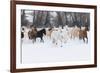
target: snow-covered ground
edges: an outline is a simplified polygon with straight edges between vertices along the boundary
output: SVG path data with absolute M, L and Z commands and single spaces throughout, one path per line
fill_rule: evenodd
M 90 49 L 91 51 L 90 46 L 90 34 L 88 31 L 88 43 L 84 43 L 83 40 L 79 40 L 78 38 L 74 39 L 70 39 L 66 42 L 68 43 L 60 43 L 59 41 L 58 45 L 53 44 L 51 40 L 50 39 L 46 39 L 45 37 L 44 44 L 42 41 L 40 44 L 40 39 L 37 39 L 35 43 L 31 42 L 33 41 L 28 39 L 29 38 L 24 38 L 22 42 L 22 49 L 21 47 L 22 51 L 22 63 L 24 64 L 39 63 L 43 63 L 56 62 L 71 61 L 85 61 L 90 60 L 90 52 L 91 54 Z

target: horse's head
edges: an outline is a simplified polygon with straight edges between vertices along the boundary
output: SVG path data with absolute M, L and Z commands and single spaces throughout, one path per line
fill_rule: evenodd
M 89 31 L 89 28 L 87 27 L 85 27 L 85 31 Z
M 42 31 L 46 36 L 46 30 L 44 29 Z

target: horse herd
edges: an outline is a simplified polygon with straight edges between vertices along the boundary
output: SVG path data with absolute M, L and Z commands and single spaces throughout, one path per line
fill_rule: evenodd
M 26 37 L 30 40 L 33 40 L 33 43 L 35 43 L 37 38 L 40 38 L 40 42 L 44 42 L 45 38 L 44 40 L 44 37 L 51 40 L 52 42 L 53 43 L 57 45 L 59 43 L 57 42 L 61 42 L 68 43 L 66 42 L 70 39 L 73 39 L 78 38 L 79 40 L 83 40 L 84 43 L 88 43 L 88 33 L 87 35 L 88 30 L 87 27 L 82 27 L 80 28 L 76 26 L 75 27 L 71 27 L 65 26 L 62 28 L 63 27 L 55 28 L 57 27 L 47 28 L 41 28 L 31 27 L 29 28 L 24 26 L 23 28 L 22 26 L 21 33 L 21 37 L 22 39 L 25 38 L 26 34 L 28 36 Z

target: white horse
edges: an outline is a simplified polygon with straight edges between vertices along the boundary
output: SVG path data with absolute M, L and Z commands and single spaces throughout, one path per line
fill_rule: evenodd
M 60 26 L 59 28 L 54 28 L 54 30 L 53 30 L 51 35 L 52 41 L 54 44 L 59 45 L 57 44 L 61 43 L 59 44 L 66 43 L 68 39 L 67 31 L 64 27 L 63 30 Z M 62 46 L 62 45 L 61 44 L 61 46 Z

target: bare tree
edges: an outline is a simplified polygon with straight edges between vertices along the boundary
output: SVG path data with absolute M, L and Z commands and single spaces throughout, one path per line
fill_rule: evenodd
M 25 10 L 21 10 L 21 26 L 27 26 L 29 22 L 28 21 L 26 18 L 26 15 Z
M 60 27 L 61 26 L 64 27 L 62 26 L 63 24 L 60 12 L 57 12 L 58 16 L 57 15 L 58 19 L 58 23 Z

